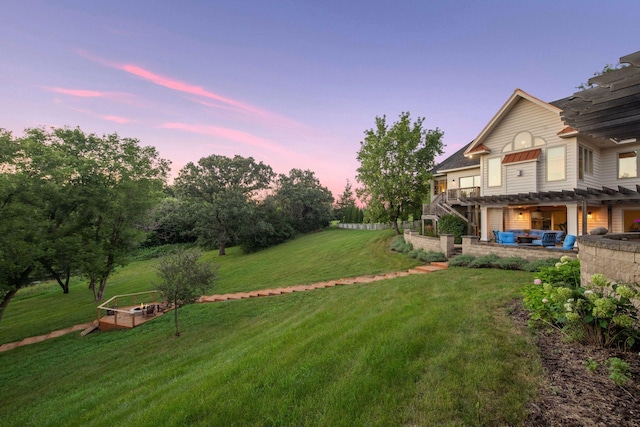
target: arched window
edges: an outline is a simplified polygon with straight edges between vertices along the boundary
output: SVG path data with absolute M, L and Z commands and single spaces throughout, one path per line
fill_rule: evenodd
M 514 137 L 513 141 L 505 145 L 502 150 L 503 153 L 507 152 L 525 150 L 530 149 L 534 147 L 545 146 L 546 142 L 544 138 L 538 137 L 534 137 L 530 132 L 526 131 L 521 131 Z

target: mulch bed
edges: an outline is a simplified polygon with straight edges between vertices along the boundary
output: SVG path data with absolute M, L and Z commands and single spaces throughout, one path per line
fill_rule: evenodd
M 554 426 L 571 427 L 614 426 L 618 427 L 633 426 L 640 426 L 640 358 L 638 352 L 623 352 L 612 349 L 602 349 L 563 341 L 561 333 L 551 330 L 536 331 L 536 339 L 545 373 L 545 383 L 539 392 L 538 400 L 530 404 L 530 411 L 524 427 L 539 427 Z M 623 387 L 617 386 L 609 377 L 609 372 L 606 360 L 611 357 L 617 357 L 629 363 L 632 380 Z M 527 328 L 528 313 L 517 303 L 518 307 L 513 314 L 514 318 L 521 327 Z M 585 362 L 591 358 L 598 363 L 598 368 L 592 373 L 586 368 Z

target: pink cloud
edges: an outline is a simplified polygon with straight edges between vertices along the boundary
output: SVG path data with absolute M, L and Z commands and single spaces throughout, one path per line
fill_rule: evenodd
M 120 92 L 108 92 L 80 89 L 73 89 L 57 87 L 48 87 L 46 89 L 52 92 L 79 98 L 100 98 L 113 100 L 132 105 L 139 105 L 139 102 L 135 102 L 131 94 Z
M 108 97 L 108 94 L 104 92 L 94 91 L 88 90 L 72 89 L 68 89 L 56 87 L 52 87 L 54 88 L 49 88 L 50 91 L 67 95 L 86 98 L 91 97 Z
M 110 115 L 104 115 L 106 116 L 101 116 L 102 119 L 114 122 L 121 124 L 125 124 L 135 122 L 134 120 L 118 116 Z
M 161 128 L 182 130 L 187 132 L 219 137 L 238 142 L 255 147 L 266 149 L 284 154 L 288 154 L 288 150 L 266 139 L 253 135 L 249 133 L 232 129 L 213 126 L 201 125 L 191 125 L 183 123 L 169 122 L 171 123 L 165 123 L 160 126 Z
M 293 127 L 298 130 L 305 127 L 304 126 L 288 118 L 261 109 L 253 106 L 218 94 L 199 86 L 158 74 L 136 65 L 130 64 L 122 64 L 111 62 L 95 56 L 83 50 L 77 50 L 78 54 L 88 59 L 105 66 L 121 70 L 147 81 L 179 92 L 197 96 L 217 101 L 225 105 L 206 105 L 210 107 L 233 109 L 239 112 L 260 117 L 272 123 L 276 123 Z

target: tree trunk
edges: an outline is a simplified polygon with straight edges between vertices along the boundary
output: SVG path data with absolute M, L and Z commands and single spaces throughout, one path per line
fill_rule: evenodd
M 94 295 L 95 301 L 102 301 L 102 300 L 106 286 L 109 275 L 107 274 L 101 278 L 99 288 L 96 295 L 95 289 L 94 291 Z
M 178 306 L 176 301 L 174 304 L 175 305 L 174 310 L 174 317 L 175 331 L 175 335 L 176 337 L 180 336 L 180 334 L 178 326 Z
M 0 303 L 0 320 L 1 320 L 5 310 L 8 305 L 13 297 L 17 292 L 18 288 L 16 288 L 6 293 L 8 294 L 5 294 L 1 302 Z
M 220 231 L 219 234 L 218 238 L 219 244 L 219 256 L 223 256 L 226 255 L 226 235 L 224 231 Z
M 59 273 L 54 271 L 50 268 L 48 270 L 50 274 L 54 277 L 59 285 L 62 289 L 63 290 L 63 294 L 68 294 L 69 292 L 70 269 L 69 267 L 65 272 L 65 276 L 66 276 L 64 281 L 63 283 L 62 277 Z

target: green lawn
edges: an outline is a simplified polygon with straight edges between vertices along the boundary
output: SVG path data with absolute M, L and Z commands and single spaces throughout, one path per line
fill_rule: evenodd
M 236 247 L 227 250 L 228 255 L 220 258 L 215 250 L 206 253 L 206 259 L 220 266 L 218 281 L 211 294 L 218 294 L 296 285 L 361 275 L 403 270 L 418 265 L 416 261 L 389 251 L 389 241 L 394 235 L 392 231 L 379 232 L 331 229 L 320 233 L 311 234 L 272 248 L 246 256 Z M 97 317 L 96 307 L 98 303 L 94 302 L 92 292 L 88 290 L 86 279 L 78 278 L 72 281 L 69 294 L 64 295 L 57 284 L 50 282 L 20 290 L 7 309 L 0 323 L 0 344 L 17 341 L 27 337 L 45 334 L 54 330 L 92 321 Z M 107 284 L 104 301 L 115 295 L 152 290 L 158 281 L 155 271 L 156 260 L 147 260 L 132 263 L 114 274 Z
M 533 397 L 540 371 L 534 347 L 513 328 L 506 309 L 523 285 L 532 280 L 532 273 L 452 268 L 439 272 L 365 284 L 323 289 L 274 297 L 188 306 L 181 310 L 181 338 L 173 337 L 172 316 L 164 316 L 130 331 L 99 332 L 84 337 L 74 334 L 0 353 L 0 424 L 9 426 L 46 425 L 110 426 L 123 424 L 148 425 L 257 426 L 290 425 L 356 426 L 429 425 L 519 425 L 525 417 L 525 404 Z M 387 252 L 389 233 L 340 230 L 311 235 L 258 254 L 243 256 L 235 252 L 221 262 L 221 286 L 225 291 L 278 286 L 397 269 L 412 264 L 402 256 Z M 132 290 L 137 277 L 151 276 L 152 262 L 141 262 L 122 270 L 117 282 L 132 276 L 132 284 L 113 287 Z M 33 307 L 49 294 L 40 290 L 27 299 Z M 334 239 L 346 247 L 343 252 L 333 245 Z M 79 287 L 70 294 L 88 292 Z

